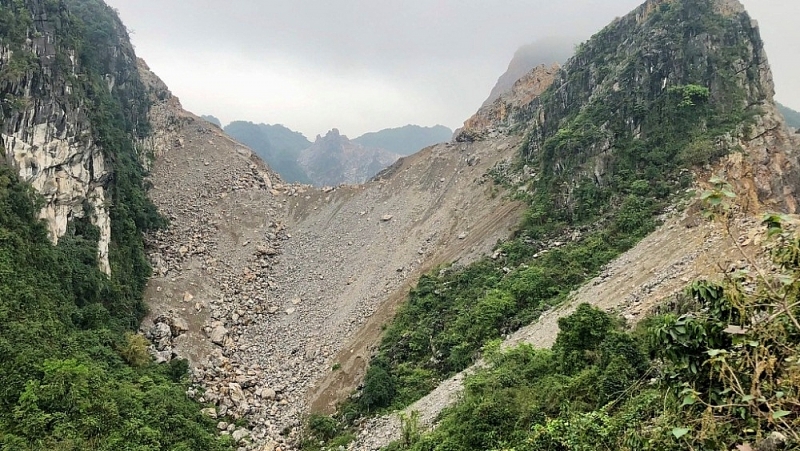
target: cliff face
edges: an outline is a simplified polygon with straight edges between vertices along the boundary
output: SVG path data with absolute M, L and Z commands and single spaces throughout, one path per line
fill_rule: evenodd
M 552 84 L 560 68 L 557 63 L 550 66 L 542 65 L 534 68 L 515 82 L 510 89 L 498 95 L 496 99 L 480 108 L 478 112 L 465 122 L 463 128 L 456 131 L 456 141 L 471 141 L 495 137 L 499 133 L 504 133 L 517 126 L 524 128 L 526 124 L 520 121 L 520 111 L 530 106 L 532 102 L 548 89 Z
M 67 232 L 68 223 L 73 219 L 87 217 L 100 231 L 98 254 L 102 270 L 110 274 L 109 253 L 111 230 L 109 184 L 112 178 L 112 171 L 108 163 L 108 154 L 96 139 L 97 135 L 89 116 L 94 104 L 86 94 L 85 64 L 98 64 L 104 74 L 104 88 L 110 93 L 130 90 L 136 78 L 134 53 L 124 28 L 118 21 L 113 23 L 112 42 L 91 55 L 92 61 L 88 61 L 71 42 L 65 30 L 74 19 L 64 3 L 35 0 L 15 12 L 18 28 L 0 43 L 0 95 L 3 99 L 1 132 L 6 159 L 17 168 L 21 178 L 32 185 L 45 199 L 40 216 L 47 221 L 51 238 L 55 242 Z

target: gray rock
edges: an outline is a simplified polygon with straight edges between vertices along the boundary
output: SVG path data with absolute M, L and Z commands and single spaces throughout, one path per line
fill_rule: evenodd
M 224 342 L 226 337 L 227 337 L 228 331 L 224 326 L 219 325 L 212 329 L 209 337 L 212 342 L 216 344 L 221 346 Z
M 163 322 L 157 322 L 151 330 L 151 334 L 153 339 L 157 341 L 167 337 L 171 337 L 172 333 L 169 325 Z
M 201 413 L 213 419 L 215 419 L 218 417 L 216 409 L 212 407 L 208 407 L 210 408 L 205 408 L 201 410 Z
M 236 442 L 240 442 L 251 434 L 250 433 L 249 431 L 245 429 L 238 429 L 233 432 L 231 436 Z
M 173 337 L 177 337 L 189 330 L 189 326 L 187 321 L 182 318 L 173 318 L 170 327 L 171 333 Z

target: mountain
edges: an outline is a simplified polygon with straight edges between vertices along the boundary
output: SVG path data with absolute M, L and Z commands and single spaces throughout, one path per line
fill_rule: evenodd
M 563 64 L 574 52 L 575 46 L 580 40 L 576 38 L 552 37 L 539 40 L 521 47 L 516 51 L 506 71 L 499 79 L 482 106 L 488 106 L 502 94 L 510 90 L 515 82 L 534 68 L 541 65 L 551 65 L 555 63 Z
M 785 119 L 787 124 L 788 125 L 796 129 L 800 129 L 800 113 L 794 110 L 779 103 L 776 104 L 779 110 Z
M 411 154 L 425 147 L 439 143 L 449 141 L 453 133 L 449 128 L 439 125 L 432 127 L 423 127 L 416 125 L 407 125 L 402 127 L 385 129 L 375 132 L 370 132 L 352 140 L 354 142 L 367 147 L 384 149 L 399 155 L 406 156 Z
M 800 190 L 799 140 L 788 130 L 774 102 L 774 85 L 758 26 L 737 0 L 650 0 L 594 35 L 562 65 L 539 65 L 465 123 L 450 147 L 465 153 L 466 162 L 482 163 L 471 151 L 488 146 L 501 153 L 517 137 L 515 157 L 493 166 L 480 181 L 509 187 L 527 207 L 516 233 L 481 260 L 436 268 L 420 277 L 391 321 L 377 320 L 384 331 L 378 346 L 357 348 L 369 335 L 360 333 L 332 360 L 342 365 L 319 383 L 311 406 L 330 417 L 313 417 L 307 428 L 312 440 L 323 440 L 325 419 L 353 419 L 335 424 L 333 444 L 357 436 L 350 449 L 375 449 L 386 446 L 415 450 L 436 449 L 774 449 L 799 447 L 797 399 L 785 400 L 787 390 L 795 390 L 793 358 L 769 371 L 776 376 L 761 377 L 758 368 L 799 352 L 800 309 L 780 307 L 785 296 L 800 286 L 800 267 L 790 250 L 799 247 L 797 210 Z M 401 164 L 386 171 L 386 180 L 411 178 L 410 169 Z M 363 350 L 372 357 L 366 367 L 350 356 Z M 445 158 L 446 148 L 434 148 L 432 153 Z M 775 290 L 782 278 L 789 288 Z M 374 412 L 391 412 L 373 420 Z
M 200 117 L 205 120 L 221 128 L 222 128 L 222 125 L 220 120 L 214 116 L 212 115 L 201 115 Z
M 168 226 L 147 195 L 146 168 L 154 153 L 144 144 L 160 133 L 149 126 L 149 93 L 138 72 L 137 59 L 126 29 L 112 9 L 99 0 L 29 0 L 20 2 L 0 1 L 0 38 L 4 49 L 0 57 L 0 123 L 4 156 L 0 161 L 0 387 L 0 440 L 4 449 L 33 450 L 56 449 L 232 449 L 231 440 L 218 438 L 215 422 L 200 413 L 203 406 L 185 396 L 190 384 L 187 360 L 175 359 L 158 366 L 148 351 L 151 342 L 136 332 L 147 310 L 143 295 L 151 273 L 142 235 Z M 165 327 L 168 337 L 185 332 L 182 326 Z
M 363 183 L 396 161 L 400 155 L 381 149 L 369 148 L 350 140 L 336 129 L 332 129 L 323 137 L 318 135 L 314 143 L 299 154 L 298 163 L 316 186 L 335 186 L 343 183 L 352 184 Z
M 0 439 L 7 449 L 273 450 L 278 449 L 583 449 L 795 449 L 800 446 L 796 357 L 800 351 L 797 297 L 800 287 L 798 196 L 800 192 L 799 135 L 789 132 L 774 102 L 773 80 L 757 24 L 736 0 L 650 0 L 597 33 L 562 65 L 539 64 L 466 122 L 455 138 L 397 160 L 363 184 L 314 187 L 286 182 L 249 148 L 189 111 L 136 55 L 114 10 L 95 0 L 0 2 L 3 161 L 0 165 Z M 332 131 L 300 152 L 322 177 L 347 172 L 340 161 L 370 163 L 376 152 Z
M 251 148 L 288 182 L 311 183 L 311 179 L 297 163 L 300 151 L 312 145 L 302 133 L 293 131 L 282 125 L 255 124 L 251 122 L 235 121 L 225 126 L 224 131 L 235 139 Z

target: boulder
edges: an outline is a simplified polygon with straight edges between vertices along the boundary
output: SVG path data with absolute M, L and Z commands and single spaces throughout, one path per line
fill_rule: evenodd
M 227 337 L 228 331 L 224 326 L 220 325 L 214 327 L 211 332 L 209 337 L 212 342 L 216 344 L 221 346 L 224 342 L 226 337 Z

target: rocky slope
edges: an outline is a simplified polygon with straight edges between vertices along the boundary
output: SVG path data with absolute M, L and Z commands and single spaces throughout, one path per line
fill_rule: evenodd
M 148 142 L 156 156 L 150 179 L 154 187 L 150 194 L 162 213 L 170 218 L 170 228 L 148 237 L 148 248 L 156 272 L 146 295 L 153 312 L 141 327 L 156 342 L 159 360 L 181 355 L 192 359 L 197 384 L 205 389 L 200 399 L 216 404 L 215 416 L 226 413 L 249 418 L 253 439 L 260 444 L 290 443 L 298 437 L 302 417 L 312 399 L 326 406 L 346 396 L 364 372 L 372 343 L 415 277 L 440 262 L 469 261 L 490 250 L 496 240 L 505 238 L 519 219 L 520 205 L 505 199 L 484 175 L 490 167 L 513 157 L 519 144 L 518 137 L 504 137 L 490 143 L 440 144 L 401 160 L 365 185 L 321 189 L 285 183 L 246 148 L 223 134 L 220 130 L 184 110 L 162 83 L 141 64 L 142 78 L 148 84 L 154 104 L 149 115 L 155 132 Z M 341 369 L 332 373 L 333 364 L 340 363 Z
M 318 135 L 314 143 L 298 155 L 298 162 L 300 166 L 316 186 L 336 186 L 343 183 L 352 184 L 362 183 L 370 178 L 396 161 L 401 156 L 386 150 L 377 148 L 369 148 L 350 140 L 336 129 L 332 129 L 324 137 Z
M 732 182 L 738 195 L 736 212 L 729 228 L 716 224 L 706 224 L 700 216 L 697 204 L 678 214 L 668 215 L 662 227 L 606 267 L 602 274 L 572 294 L 566 304 L 543 315 L 538 321 L 520 330 L 506 341 L 505 346 L 527 343 L 542 347 L 550 347 L 558 331 L 557 320 L 573 311 L 578 304 L 586 302 L 621 314 L 634 323 L 658 305 L 683 289 L 687 283 L 700 277 L 716 277 L 732 268 L 742 268 L 758 257 L 753 248 L 763 231 L 758 214 L 767 211 L 796 212 L 797 206 L 799 140 L 787 128 L 774 103 L 772 77 L 758 34 L 757 24 L 749 18 L 737 1 L 712 1 L 714 12 L 730 20 L 729 26 L 739 29 L 737 36 L 747 36 L 737 67 L 750 68 L 740 72 L 736 83 L 759 108 L 748 132 L 728 134 L 719 145 L 744 151 L 730 153 L 712 166 L 707 165 L 694 175 L 700 182 L 716 174 Z M 560 70 L 549 72 L 553 91 L 563 98 L 589 105 L 594 97 L 619 89 L 624 79 L 612 76 L 604 83 L 596 75 L 592 52 L 608 51 L 609 36 L 628 36 L 625 42 L 633 42 L 637 29 L 656 35 L 648 23 L 663 2 L 649 1 L 629 15 L 618 20 L 602 32 Z M 519 85 L 471 118 L 457 136 L 461 141 L 488 140 L 515 117 L 517 128 L 529 127 L 533 155 L 541 153 L 545 133 L 563 124 L 558 108 L 566 104 L 556 102 L 553 108 L 541 95 L 548 86 L 547 80 L 541 89 L 519 91 Z M 444 382 L 434 391 L 405 410 L 404 415 L 417 411 L 423 427 L 433 426 L 440 411 L 457 400 L 465 379 L 479 364 Z M 350 449 L 377 449 L 402 436 L 399 415 L 391 415 L 370 421 L 362 430 L 358 440 Z M 622 49 L 621 55 L 651 55 L 661 53 L 652 48 Z M 703 46 L 708 53 L 715 50 L 709 35 L 703 35 Z M 577 168 L 598 167 L 596 158 L 589 157 Z M 669 70 L 659 75 L 664 81 L 681 74 Z M 541 79 L 544 68 L 536 68 L 527 76 Z M 584 70 L 592 74 L 587 80 L 576 75 Z M 528 93 L 534 93 L 523 101 L 503 100 L 523 97 Z M 650 67 L 649 73 L 659 73 L 658 65 Z M 679 55 L 662 61 L 679 61 Z M 703 183 L 699 183 L 698 190 L 709 188 Z M 579 170 L 570 177 L 581 176 Z M 642 76 L 636 82 L 647 82 Z M 610 145 L 599 154 L 608 152 Z

